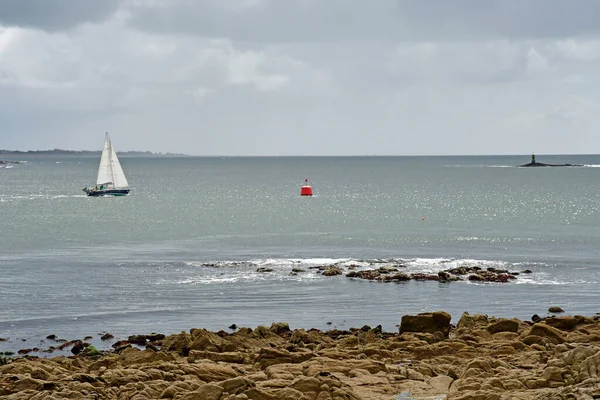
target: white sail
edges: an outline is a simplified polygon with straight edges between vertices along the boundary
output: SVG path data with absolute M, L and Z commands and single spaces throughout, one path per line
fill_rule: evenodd
M 97 179 L 96 181 L 97 185 L 109 184 L 116 188 L 124 188 L 129 186 L 117 156 L 107 133 L 106 132 Z

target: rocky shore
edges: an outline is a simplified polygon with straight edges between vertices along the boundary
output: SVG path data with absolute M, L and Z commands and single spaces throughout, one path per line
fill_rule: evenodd
M 84 341 L 67 342 L 73 355 L 42 358 L 27 355 L 0 359 L 0 397 L 6 399 L 84 399 L 321 400 L 371 400 L 420 399 L 424 400 L 593 399 L 600 398 L 600 317 L 566 316 L 541 318 L 536 315 L 529 321 L 506 319 L 464 313 L 456 325 L 451 324 L 451 316 L 443 311 L 402 317 L 398 332 L 382 332 L 381 327 L 366 326 L 346 331 L 290 330 L 288 323 L 274 323 L 270 327 L 260 326 L 254 329 L 232 327 L 233 333 L 196 329 L 168 336 L 157 334 L 132 336 L 126 341 L 115 341 L 112 351 L 99 351 Z

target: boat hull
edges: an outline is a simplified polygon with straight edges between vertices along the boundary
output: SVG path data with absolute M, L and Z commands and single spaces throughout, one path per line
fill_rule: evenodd
M 106 189 L 104 190 L 91 190 L 87 191 L 87 195 L 90 196 L 94 197 L 115 196 L 125 196 L 129 194 L 130 190 L 131 189 Z

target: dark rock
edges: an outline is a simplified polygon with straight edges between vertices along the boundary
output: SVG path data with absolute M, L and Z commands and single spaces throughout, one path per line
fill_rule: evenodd
M 50 334 L 52 335 L 49 335 L 45 338 L 47 339 L 54 340 L 58 337 L 54 334 Z
M 393 272 L 397 272 L 398 270 L 397 268 L 393 267 L 380 267 L 380 268 L 376 270 L 381 274 L 387 274 Z
M 564 311 L 563 309 L 557 306 L 553 306 L 548 309 L 549 314 L 550 313 L 563 313 Z
M 450 325 L 451 315 L 445 312 L 431 312 L 429 313 L 422 313 L 414 316 L 406 315 L 402 317 L 400 327 L 400 333 L 408 332 L 433 333 L 440 331 L 447 339 L 450 329 Z
M 335 267 L 330 267 L 326 269 L 323 273 L 323 276 L 332 276 L 341 275 L 343 272 L 341 268 L 337 267 L 333 266 Z
M 414 273 L 410 275 L 413 280 L 426 281 L 439 281 L 439 279 L 440 279 L 438 275 L 427 274 L 421 273 Z
M 347 274 L 346 273 L 346 277 L 354 278 L 354 277 L 362 279 L 371 280 L 373 280 L 380 276 L 380 275 L 377 271 L 373 270 L 364 270 L 360 271 L 352 271 Z
M 235 324 L 233 324 L 228 327 L 228 328 L 232 330 L 236 330 L 237 329 L 237 325 Z
M 34 351 L 34 349 L 32 348 L 27 348 L 23 349 L 19 349 L 17 353 L 21 355 L 30 353 Z
M 113 344 L 113 347 L 115 347 L 115 353 L 121 353 L 123 350 L 134 347 L 130 344 L 131 343 L 125 342 L 126 344 L 116 347 Z
M 112 346 L 115 349 L 128 345 L 130 345 L 130 343 L 128 341 L 123 340 L 115 342 Z
M 81 341 L 78 340 L 77 342 L 76 340 L 71 349 L 71 353 L 75 355 L 79 354 L 87 347 L 85 343 Z
M 470 272 L 472 272 L 472 270 L 465 267 L 457 267 L 459 268 L 455 268 L 444 271 L 455 275 L 465 275 Z
M 146 339 L 151 342 L 155 342 L 160 340 L 164 340 L 166 336 L 163 334 L 157 333 L 153 333 L 149 335 L 146 335 Z
M 93 339 L 93 337 L 91 336 L 86 336 L 85 338 L 84 336 L 84 341 L 85 341 Z
M 388 275 L 381 275 L 376 279 L 382 282 L 401 282 L 408 281 L 412 278 L 410 276 L 404 273 L 396 273 L 398 274 Z
M 452 276 L 450 273 L 443 271 L 439 271 L 438 274 L 439 280 L 441 280 L 445 281 L 449 280 Z
M 138 345 L 143 346 L 147 343 L 147 340 L 146 335 L 133 335 L 128 337 L 127 342 Z
M 378 334 L 382 333 L 382 327 L 381 325 L 377 325 L 376 327 L 371 329 L 370 332 L 376 333 Z
M 113 335 L 109 333 L 105 333 L 105 334 L 101 336 L 101 340 L 104 341 L 109 340 L 114 338 L 114 336 Z
M 471 274 L 473 275 L 469 275 L 468 280 L 473 281 L 485 281 L 485 278 L 483 276 L 475 274 Z

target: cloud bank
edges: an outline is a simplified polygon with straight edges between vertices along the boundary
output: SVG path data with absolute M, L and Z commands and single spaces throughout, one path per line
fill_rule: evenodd
M 0 2 L 0 148 L 29 149 L 57 148 L 94 149 L 100 146 L 104 131 L 110 131 L 119 149 L 179 152 L 202 155 L 499 154 L 529 153 L 599 153 L 599 108 L 600 26 L 593 17 L 600 13 L 600 2 L 586 0 L 570 3 L 557 0 L 503 1 L 433 1 L 383 0 L 372 2 L 297 0 L 112 0 L 108 1 L 28 0 Z

